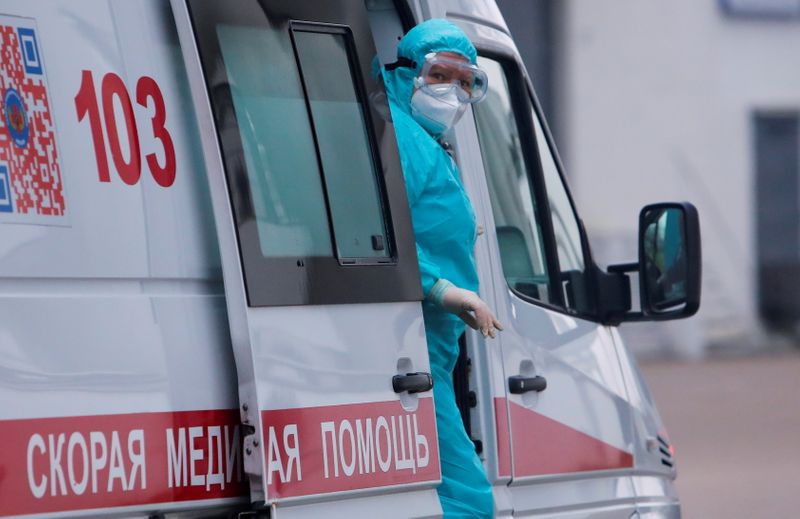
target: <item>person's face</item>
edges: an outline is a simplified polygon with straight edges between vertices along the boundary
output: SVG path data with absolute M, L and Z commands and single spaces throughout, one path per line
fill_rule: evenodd
M 427 68 L 423 77 L 424 82 L 430 85 L 441 84 L 455 84 L 465 91 L 467 94 L 471 95 L 474 82 L 473 73 L 467 68 L 458 66 L 458 63 L 469 64 L 468 59 L 458 53 L 448 52 L 440 52 L 436 54 L 436 58 L 446 58 L 443 60 L 437 60 L 431 67 Z

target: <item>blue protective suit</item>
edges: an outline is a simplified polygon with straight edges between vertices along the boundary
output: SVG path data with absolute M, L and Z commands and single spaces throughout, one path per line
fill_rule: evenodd
M 473 254 L 476 232 L 474 211 L 462 185 L 456 164 L 437 141 L 411 117 L 410 101 L 413 91 L 413 80 L 418 74 L 427 53 L 443 51 L 457 52 L 475 63 L 477 51 L 461 30 L 446 20 L 429 20 L 414 27 L 398 44 L 398 55 L 416 62 L 417 68 L 400 67 L 383 73 L 405 179 L 417 249 L 423 292 L 427 296 L 438 281 L 444 278 L 461 288 L 477 291 L 478 281 Z M 423 303 L 423 313 L 432 372 L 442 474 L 442 481 L 438 493 L 445 517 L 492 517 L 494 508 L 491 488 L 471 440 L 465 432 L 455 398 L 452 379 L 452 372 L 458 356 L 458 339 L 466 326 L 458 317 L 443 310 L 426 299 Z

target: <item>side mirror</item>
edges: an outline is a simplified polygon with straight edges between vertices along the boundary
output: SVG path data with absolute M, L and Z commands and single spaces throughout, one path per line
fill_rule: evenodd
M 640 213 L 639 224 L 639 270 L 641 310 L 646 319 L 661 320 L 688 317 L 695 314 L 699 308 L 701 284 L 701 244 L 698 213 L 693 204 L 685 203 L 662 203 L 645 206 Z
M 645 206 L 640 212 L 638 243 L 638 262 L 610 265 L 607 274 L 596 268 L 595 280 L 598 294 L 598 316 L 603 323 L 616 326 L 622 322 L 655 321 L 678 319 L 692 316 L 699 310 L 701 285 L 701 243 L 698 212 L 690 202 L 676 203 L 661 203 Z M 632 305 L 630 274 L 639 273 L 639 301 L 640 311 L 631 311 Z

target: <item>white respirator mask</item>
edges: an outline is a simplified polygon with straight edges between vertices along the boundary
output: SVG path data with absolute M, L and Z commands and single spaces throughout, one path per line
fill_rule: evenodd
M 417 89 L 413 94 L 411 100 L 411 114 L 415 121 L 430 133 L 434 135 L 438 135 L 448 130 L 454 126 L 465 112 L 467 103 L 462 102 L 459 98 L 457 91 L 459 87 L 453 84 L 443 84 Z

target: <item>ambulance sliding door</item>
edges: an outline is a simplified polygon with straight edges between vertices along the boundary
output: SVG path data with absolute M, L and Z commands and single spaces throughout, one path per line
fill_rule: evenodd
M 420 304 L 421 292 L 405 191 L 392 128 L 369 104 L 378 87 L 369 73 L 375 51 L 363 0 L 339 0 L 327 2 L 172 0 L 199 121 L 223 263 L 226 296 L 239 381 L 242 422 L 250 429 L 243 443 L 252 501 L 270 505 L 277 517 L 335 515 L 370 516 L 378 509 L 387 517 L 417 517 L 439 513 L 435 487 L 440 476 L 431 383 Z

